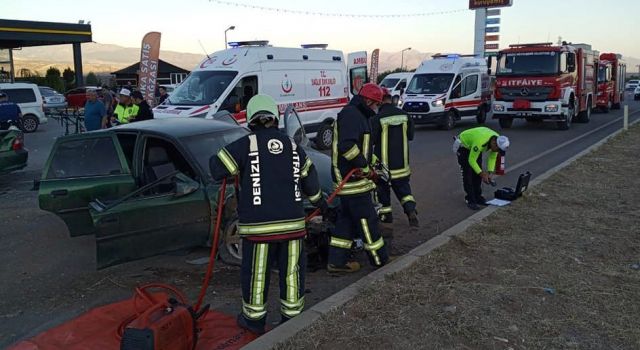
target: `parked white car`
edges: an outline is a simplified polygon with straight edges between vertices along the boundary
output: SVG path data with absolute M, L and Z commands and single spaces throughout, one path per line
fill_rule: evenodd
M 67 107 L 67 103 L 66 99 L 64 95 L 49 87 L 45 86 L 38 86 L 44 101 L 44 109 L 52 109 L 63 108 Z
M 411 79 L 414 73 L 392 73 L 388 75 L 381 81 L 380 86 L 387 88 L 392 98 L 392 102 L 397 105 L 399 101 L 406 88 L 407 84 Z
M 633 92 L 636 87 L 640 86 L 640 80 L 628 80 L 625 86 L 625 91 L 629 91 Z
M 36 84 L 24 83 L 0 83 L 0 91 L 1 91 L 8 95 L 10 101 L 17 103 L 22 112 L 22 119 L 21 123 L 23 131 L 27 133 L 35 132 L 41 124 L 47 123 L 47 119 L 44 112 L 44 101 L 41 92 Z

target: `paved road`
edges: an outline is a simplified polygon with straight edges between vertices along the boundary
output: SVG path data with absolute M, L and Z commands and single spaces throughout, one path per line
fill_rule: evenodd
M 0 280 L 4 282 L 0 292 L 0 349 L 18 339 L 35 334 L 94 306 L 130 296 L 133 286 L 146 281 L 168 282 L 187 290 L 190 297 L 194 298 L 203 273 L 203 267 L 185 264 L 184 260 L 207 255 L 205 250 L 197 250 L 187 255 L 164 255 L 95 272 L 94 241 L 92 237 L 69 238 L 63 222 L 54 216 L 38 209 L 36 193 L 28 191 L 33 179 L 38 177 L 54 138 L 65 131 L 54 123 L 50 123 L 34 134 L 26 135 L 26 144 L 30 151 L 30 164 L 24 171 L 0 177 L 0 249 Z M 405 218 L 398 215 L 395 231 L 394 250 L 398 253 L 404 252 L 452 226 L 473 213 L 465 207 L 457 162 L 450 150 L 452 136 L 475 124 L 464 123 L 449 131 L 441 131 L 431 127 L 418 127 L 416 139 L 411 145 L 411 159 L 414 176 L 412 180 L 422 226 L 418 232 L 409 231 Z M 507 175 L 497 180 L 499 186 L 514 186 L 518 173 L 528 170 L 535 176 L 569 158 L 622 126 L 622 121 L 611 123 L 622 115 L 622 111 L 613 111 L 607 114 L 593 113 L 590 124 L 573 124 L 570 131 L 559 131 L 550 126 L 533 125 L 517 121 L 512 129 L 505 132 L 513 141 L 507 156 Z M 216 269 L 212 290 L 207 299 L 213 308 L 232 313 L 238 312 L 239 280 L 237 268 L 219 265 Z M 312 305 L 372 270 L 367 267 L 358 275 L 332 279 L 322 271 L 309 273 L 307 303 Z M 640 118 L 640 103 L 630 101 L 629 105 L 633 120 Z M 273 288 L 270 316 L 277 321 L 277 294 Z M 580 137 L 580 139 L 541 157 L 538 155 Z M 496 121 L 489 121 L 487 125 L 499 131 Z M 494 190 L 485 188 L 485 195 Z M 394 209 L 400 213 L 397 201 Z M 517 166 L 532 159 L 529 163 Z

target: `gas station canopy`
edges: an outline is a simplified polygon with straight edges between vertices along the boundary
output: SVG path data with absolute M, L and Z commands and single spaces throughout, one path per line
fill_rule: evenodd
M 28 21 L 8 20 L 0 19 L 0 48 L 7 49 L 13 49 L 22 47 L 82 43 L 92 41 L 91 25 L 87 24 L 77 24 L 44 22 Z
M 83 82 L 81 51 L 80 43 L 92 42 L 92 33 L 90 24 L 78 24 L 46 22 L 12 20 L 0 19 L 0 50 L 8 50 L 9 54 L 9 61 L 0 63 L 9 63 L 10 69 L 10 80 L 14 81 L 13 57 L 12 50 L 24 47 L 69 44 L 73 45 L 74 67 L 76 75 L 76 83 L 81 86 Z

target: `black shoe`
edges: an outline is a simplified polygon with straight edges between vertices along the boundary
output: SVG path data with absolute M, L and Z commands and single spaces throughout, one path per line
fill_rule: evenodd
M 489 205 L 486 203 L 486 199 L 485 198 L 481 196 L 476 202 L 478 205 L 487 206 Z
M 407 215 L 409 222 L 410 227 L 418 228 L 419 226 L 419 221 L 417 217 L 417 213 L 414 209 L 414 211 L 407 213 Z
M 476 203 L 472 202 L 468 202 L 467 205 L 468 208 L 472 210 L 480 210 L 480 208 Z
M 256 334 L 259 335 L 266 333 L 264 326 L 264 325 L 260 326 L 253 324 L 253 325 L 250 323 L 256 323 L 254 322 L 249 321 L 242 316 L 240 313 L 237 317 L 237 325 L 241 328 Z

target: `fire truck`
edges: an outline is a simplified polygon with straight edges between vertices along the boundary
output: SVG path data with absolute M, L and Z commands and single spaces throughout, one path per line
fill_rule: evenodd
M 624 101 L 624 83 L 626 71 L 626 65 L 620 54 L 610 53 L 601 53 L 598 72 L 598 89 L 596 103 L 598 108 L 600 108 L 603 112 L 607 112 L 611 109 L 620 109 L 621 105 L 621 101 Z
M 555 122 L 559 130 L 568 130 L 573 120 L 584 123 L 589 122 L 592 110 L 596 102 L 596 88 L 598 65 L 598 52 L 591 49 L 589 44 L 572 44 L 564 42 L 557 46 L 550 43 L 517 44 L 499 52 L 497 57 L 496 84 L 492 106 L 494 119 L 499 119 L 500 128 L 511 128 L 514 118 L 523 118 L 530 122 Z

